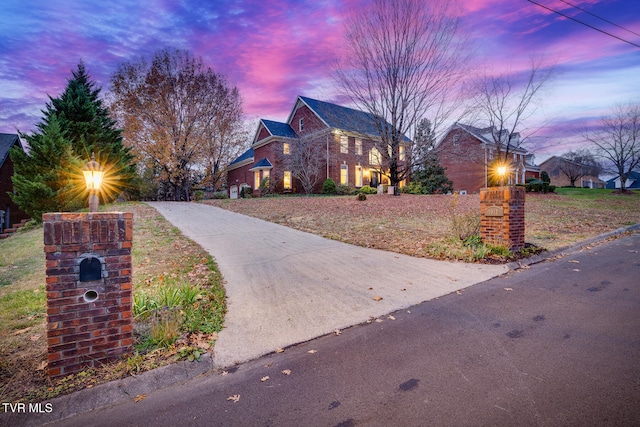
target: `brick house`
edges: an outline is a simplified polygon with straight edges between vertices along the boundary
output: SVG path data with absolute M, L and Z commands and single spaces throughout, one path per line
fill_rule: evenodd
M 550 180 L 550 184 L 558 187 L 569 186 L 572 184 L 567 174 L 571 175 L 577 178 L 574 184 L 576 187 L 591 188 L 604 188 L 605 184 L 599 177 L 593 166 L 585 165 L 575 161 L 556 156 L 552 156 L 540 164 L 540 169 L 548 173 Z
M 469 193 L 476 193 L 482 188 L 489 186 L 492 178 L 490 168 L 491 163 L 499 158 L 498 153 L 498 148 L 492 137 L 495 128 L 480 128 L 455 122 L 447 131 L 436 147 L 441 165 L 446 169 L 446 175 L 453 183 L 454 191 L 465 191 Z M 520 133 L 515 133 L 510 136 L 510 146 L 507 160 L 509 165 L 508 185 L 524 184 L 528 178 L 539 178 L 540 168 L 533 164 L 533 155 L 520 147 Z M 502 144 L 500 151 L 504 155 L 506 144 Z M 506 140 L 506 131 L 503 131 Z
M 5 229 L 11 228 L 13 224 L 17 224 L 22 220 L 28 218 L 28 215 L 21 210 L 11 199 L 8 193 L 13 192 L 13 185 L 12 178 L 14 174 L 14 165 L 8 151 L 13 147 L 17 146 L 24 150 L 21 140 L 17 134 L 12 134 L 0 133 L 0 219 L 0 232 Z
M 261 188 L 268 182 L 269 190 L 278 193 L 299 193 L 304 192 L 301 183 L 289 169 L 287 159 L 305 141 L 311 141 L 314 155 L 319 159 L 315 164 L 320 177 L 313 188 L 313 193 L 321 193 L 322 183 L 330 176 L 336 183 L 358 188 L 367 185 L 376 187 L 380 184 L 388 184 L 389 180 L 376 145 L 380 140 L 373 116 L 368 113 L 334 104 L 305 97 L 299 96 L 285 123 L 261 119 L 250 148 L 232 162 L 227 168 L 227 180 L 230 198 L 237 198 L 243 187 L 250 187 L 255 195 L 259 195 Z M 398 157 L 402 163 L 408 152 L 411 141 L 405 137 L 399 149 Z

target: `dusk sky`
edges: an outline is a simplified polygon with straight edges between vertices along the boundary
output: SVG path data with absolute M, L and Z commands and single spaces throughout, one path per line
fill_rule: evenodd
M 135 61 L 162 48 L 189 49 L 215 71 L 224 74 L 240 89 L 247 119 L 262 118 L 285 121 L 298 94 L 332 102 L 340 98 L 329 76 L 334 55 L 340 51 L 343 19 L 347 14 L 366 6 L 367 0 L 181 0 L 134 1 L 130 0 L 50 0 L 3 0 L 0 6 L 0 132 L 15 133 L 17 129 L 28 134 L 40 120 L 49 95 L 59 96 L 80 60 L 84 61 L 89 75 L 107 95 L 110 77 L 122 62 Z M 470 65 L 470 73 L 520 71 L 527 68 L 532 58 L 556 65 L 557 75 L 548 89 L 535 119 L 544 126 L 528 148 L 536 152 L 538 162 L 553 154 L 561 154 L 576 141 L 577 129 L 589 120 L 597 119 L 616 103 L 640 101 L 640 46 L 640 24 L 640 0 L 539 0 L 535 1 L 625 40 L 620 40 L 554 13 L 526 0 L 461 0 L 456 8 L 463 27 L 471 33 L 469 47 L 477 60 Z M 597 19 L 591 13 L 612 22 Z M 576 5 L 588 13 L 568 5 Z

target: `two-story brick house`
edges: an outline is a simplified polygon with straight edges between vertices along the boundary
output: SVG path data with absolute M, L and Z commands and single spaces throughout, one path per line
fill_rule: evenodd
M 541 169 L 533 164 L 533 156 L 520 146 L 520 135 L 517 133 L 507 136 L 505 131 L 501 140 L 506 141 L 498 147 L 494 140 L 495 128 L 480 128 L 455 122 L 446 133 L 436 146 L 441 166 L 446 167 L 446 175 L 453 183 L 454 191 L 465 191 L 473 194 L 491 183 L 491 164 L 500 157 L 504 158 L 505 154 L 507 137 L 509 138 L 509 150 L 506 160 L 509 164 L 508 173 L 505 184 L 513 185 L 524 184 L 528 178 L 538 178 Z
M 288 192 L 303 192 L 302 185 L 290 168 L 286 159 L 300 147 L 304 138 L 314 144 L 313 155 L 319 158 L 313 167 L 319 170 L 319 178 L 313 188 L 314 193 L 321 193 L 322 183 L 329 177 L 337 183 L 357 188 L 367 185 L 375 187 L 381 184 L 389 183 L 380 149 L 379 138 L 374 118 L 368 113 L 335 104 L 299 96 L 288 118 L 285 123 L 261 119 L 250 148 L 230 164 L 227 168 L 227 180 L 230 198 L 236 198 L 243 187 L 251 187 L 255 195 L 267 182 L 271 191 L 279 193 Z M 405 137 L 399 148 L 398 157 L 402 163 L 408 154 L 411 141 Z

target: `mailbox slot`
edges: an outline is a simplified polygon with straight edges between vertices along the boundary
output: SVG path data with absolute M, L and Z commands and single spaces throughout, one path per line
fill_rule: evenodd
M 102 279 L 102 263 L 99 258 L 93 257 L 87 257 L 80 262 L 80 267 L 79 278 L 80 282 L 84 282 L 100 280 Z

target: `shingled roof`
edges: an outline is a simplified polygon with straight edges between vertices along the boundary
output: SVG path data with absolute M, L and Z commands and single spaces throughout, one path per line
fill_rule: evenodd
M 17 143 L 22 149 L 22 145 L 19 138 L 17 134 L 12 134 L 0 133 L 0 167 L 3 165 L 9 154 L 9 150 Z
M 297 136 L 295 132 L 289 124 L 263 119 L 262 118 L 262 123 L 271 135 L 289 138 L 296 138 Z
M 328 127 L 378 137 L 379 134 L 374 115 L 358 110 L 306 97 L 300 96 L 297 98 L 308 106 Z M 410 141 L 405 135 L 404 141 Z

